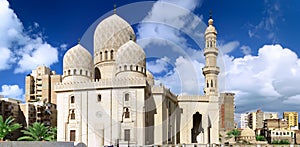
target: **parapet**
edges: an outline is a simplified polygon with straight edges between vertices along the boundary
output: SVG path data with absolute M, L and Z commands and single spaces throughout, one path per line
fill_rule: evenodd
M 144 77 L 125 77 L 123 78 L 104 79 L 103 79 L 87 81 L 77 82 L 59 83 L 54 86 L 54 91 L 58 92 L 67 91 L 78 90 L 101 89 L 114 88 L 133 87 L 145 87 L 146 85 L 146 78 Z

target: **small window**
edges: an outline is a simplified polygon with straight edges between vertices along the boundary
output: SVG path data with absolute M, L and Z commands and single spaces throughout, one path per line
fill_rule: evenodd
M 213 87 L 213 80 L 211 80 L 211 87 Z
M 102 52 L 100 52 L 100 61 L 102 61 Z
M 75 114 L 74 110 L 71 110 L 71 120 L 74 120 L 75 118 Z
M 207 88 L 209 88 L 209 83 L 207 81 Z
M 129 101 L 129 94 L 127 92 L 125 95 L 125 101 Z
M 130 71 L 134 70 L 133 69 L 133 66 L 131 64 L 130 66 Z
M 76 69 L 73 70 L 73 75 L 76 75 Z
M 76 131 L 74 130 L 70 130 L 70 141 L 75 141 L 76 136 L 74 135 L 76 135 Z
M 73 96 L 71 96 L 70 101 L 71 103 L 75 103 L 75 97 Z
M 127 69 L 127 65 L 124 66 L 124 71 L 128 70 Z
M 108 55 L 108 51 L 105 51 L 105 58 L 103 59 L 107 60 L 108 56 L 107 53 Z
M 101 94 L 98 94 L 97 99 L 98 102 L 101 102 Z
M 136 66 L 136 71 L 138 71 L 138 66 Z
M 125 115 L 124 113 L 125 117 L 126 118 L 130 118 L 130 113 L 128 108 L 125 109 Z
M 112 49 L 111 51 L 111 55 L 110 53 L 111 57 L 111 60 L 113 60 L 114 51 Z
M 82 68 L 80 71 L 80 75 L 82 75 Z
M 130 141 L 130 129 L 125 129 L 124 132 L 124 140 L 126 141 Z
M 68 75 L 70 75 L 70 70 L 68 70 Z

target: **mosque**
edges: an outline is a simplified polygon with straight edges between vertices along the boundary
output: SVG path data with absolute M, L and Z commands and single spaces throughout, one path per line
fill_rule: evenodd
M 147 70 L 146 63 L 146 55 L 143 49 L 136 42 L 135 32 L 128 22 L 116 14 L 114 14 L 101 21 L 97 26 L 94 33 L 94 56 L 80 44 L 69 49 L 65 54 L 63 60 L 63 72 L 62 81 L 56 85 L 54 90 L 57 95 L 57 110 L 58 114 L 57 127 L 57 141 L 73 141 L 76 143 L 81 143 L 87 146 L 107 146 L 111 145 L 128 146 L 160 145 L 169 144 L 189 144 L 193 143 L 204 144 L 208 144 L 219 143 L 219 106 L 218 75 L 220 70 L 217 63 L 218 50 L 216 46 L 217 31 L 213 25 L 213 18 L 209 19 L 207 28 L 205 32 L 205 46 L 204 53 L 206 64 L 202 70 L 205 77 L 206 83 L 204 90 L 205 95 L 182 95 L 178 96 L 172 93 L 170 89 L 161 84 L 155 86 L 153 75 Z

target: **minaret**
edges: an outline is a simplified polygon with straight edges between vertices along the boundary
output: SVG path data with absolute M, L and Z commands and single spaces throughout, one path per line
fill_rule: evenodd
M 211 15 L 210 13 L 210 18 L 208 22 L 208 26 L 205 32 L 205 45 L 204 54 L 206 62 L 206 64 L 204 68 L 201 70 L 203 70 L 203 74 L 205 77 L 206 84 L 204 89 L 204 93 L 208 96 L 218 96 L 218 75 L 220 71 L 219 67 L 217 65 L 218 48 L 216 46 L 216 42 L 217 32 L 214 26 L 213 25 L 213 20 Z

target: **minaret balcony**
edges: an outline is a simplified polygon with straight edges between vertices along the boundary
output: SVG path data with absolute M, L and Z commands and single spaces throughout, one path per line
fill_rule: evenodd
M 210 48 L 205 48 L 204 51 L 204 56 L 206 56 L 206 55 L 211 53 L 216 55 L 217 57 L 218 53 L 218 49 L 213 47 L 208 47 Z
M 220 68 L 216 66 L 206 66 L 202 68 L 203 73 L 204 75 L 209 74 L 219 74 L 220 70 Z

